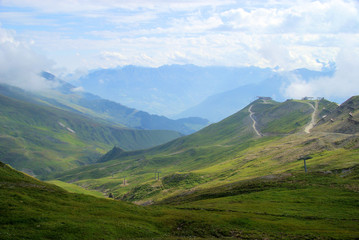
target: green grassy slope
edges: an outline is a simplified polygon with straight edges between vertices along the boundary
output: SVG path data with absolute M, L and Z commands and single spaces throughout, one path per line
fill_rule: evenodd
M 138 129 L 157 130 L 170 130 L 180 132 L 183 134 L 189 134 L 209 124 L 207 120 L 199 118 L 187 118 L 179 120 L 175 120 L 169 119 L 163 116 L 154 115 L 135 109 L 127 107 L 119 103 L 107 100 L 86 92 L 73 90 L 77 88 L 76 87 L 57 78 L 51 74 L 47 73 L 43 73 L 44 77 L 58 87 L 36 92 L 29 92 L 16 87 L 3 84 L 0 84 L 0 94 L 20 100 L 54 107 L 69 111 L 86 115 L 99 121 L 111 122 L 113 124 L 125 126 Z
M 113 239 L 143 237 L 152 237 L 161 235 L 161 228 L 159 223 L 155 221 L 156 216 L 144 208 L 121 202 L 93 197 L 81 194 L 71 194 L 56 186 L 44 183 L 18 172 L 0 163 L 0 200 L 1 204 L 0 215 L 0 239 L 102 239 Z
M 192 135 L 180 138 L 166 144 L 150 149 L 142 151 L 127 152 L 116 148 L 107 154 L 96 164 L 71 170 L 51 177 L 104 192 L 113 192 L 116 197 L 140 203 L 151 201 L 159 201 L 165 198 L 198 188 L 207 188 L 256 177 L 287 172 L 296 173 L 303 171 L 303 158 L 308 158 L 307 163 L 309 171 L 328 171 L 339 168 L 352 167 L 359 162 L 357 147 L 358 135 L 327 132 L 314 132 L 310 134 L 304 133 L 304 118 L 309 122 L 313 111 L 314 102 L 293 100 L 282 103 L 272 102 L 264 102 L 257 100 L 242 110 L 219 123 L 210 126 Z M 258 129 L 264 133 L 263 137 L 257 136 L 252 127 L 253 122 L 249 116 L 249 109 L 251 105 L 256 118 L 260 124 Z M 332 103 L 323 100 L 318 104 L 320 112 Z M 283 124 L 280 118 L 295 119 Z M 292 116 L 297 116 L 300 112 L 300 123 Z M 155 179 L 156 172 L 160 172 L 160 180 Z M 267 133 L 264 129 L 271 129 Z M 277 112 L 278 116 L 272 113 Z
M 74 193 L 84 194 L 102 198 L 105 198 L 109 196 L 105 196 L 101 193 L 97 191 L 92 190 L 88 190 L 82 187 L 80 187 L 74 184 L 64 182 L 57 180 L 53 180 L 51 181 L 47 181 L 47 183 L 53 184 L 62 188 L 69 192 Z
M 210 232 L 214 235 L 224 233 L 223 229 L 230 229 L 234 225 L 238 228 L 231 233 L 238 238 L 251 239 L 352 239 L 359 237 L 359 231 L 357 227 L 359 222 L 358 194 L 358 165 L 350 170 L 346 169 L 337 170 L 336 174 L 326 174 L 315 172 L 308 174 L 286 174 L 237 182 L 214 188 L 193 191 L 185 194 L 167 199 L 159 204 L 172 206 L 177 209 L 191 211 L 195 214 L 207 216 L 203 222 L 203 232 Z M 197 223 L 192 219 L 188 219 L 183 222 L 183 231 L 193 233 L 192 225 Z M 207 226 L 214 223 L 218 224 L 216 230 Z
M 100 98 L 87 93 L 77 93 L 71 92 L 65 94 L 54 90 L 50 92 L 44 92 L 40 94 L 50 100 L 55 101 L 62 106 L 75 110 L 92 117 L 103 119 L 116 124 L 120 124 L 131 128 L 153 130 L 170 130 L 179 132 L 183 134 L 189 134 L 195 132 L 194 128 L 184 123 L 161 116 L 151 114 L 131 108 L 125 106 L 118 103 Z M 204 127 L 207 123 L 206 121 L 199 126 Z
M 256 117 L 258 120 L 258 126 L 262 134 L 284 134 L 293 133 L 301 130 L 301 128 L 307 124 L 310 120 L 313 109 L 310 108 L 307 101 L 303 101 L 287 100 L 286 102 L 279 104 L 263 104 L 265 103 L 257 104 L 252 110 L 255 112 L 257 112 Z
M 359 238 L 358 223 L 359 208 L 358 201 L 358 166 L 350 169 L 339 169 L 331 174 L 315 172 L 308 174 L 287 174 L 236 182 L 219 187 L 193 191 L 151 206 L 143 207 L 124 202 L 98 198 L 81 194 L 71 194 L 56 186 L 42 182 L 16 171 L 0 162 L 0 239 L 138 239 L 192 239 L 196 237 L 208 239 L 346 239 L 355 239 Z
M 77 114 L 53 108 L 20 101 L 0 95 L 0 158 L 5 162 L 20 170 L 30 173 L 34 175 L 44 176 L 50 172 L 72 168 L 81 165 L 93 162 L 102 154 L 109 150 L 115 145 L 127 150 L 131 150 L 151 147 L 171 140 L 180 136 L 180 134 L 175 132 L 160 130 L 155 131 L 126 129 L 94 121 Z

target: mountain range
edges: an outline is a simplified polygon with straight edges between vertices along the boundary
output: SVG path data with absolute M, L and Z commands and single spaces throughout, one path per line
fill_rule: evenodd
M 267 81 L 251 83 L 211 96 L 203 104 L 188 111 L 189 116 L 196 114 L 214 119 L 219 122 L 203 127 L 209 123 L 202 118 L 192 117 L 174 120 L 140 111 L 100 97 L 59 79 L 46 71 L 41 75 L 55 87 L 43 91 L 31 92 L 3 84 L 0 87 L 0 239 L 191 239 L 195 238 L 246 239 L 358 239 L 359 139 L 359 96 L 354 96 L 340 105 L 323 98 L 290 99 L 277 101 L 275 95 L 287 78 L 272 72 Z M 331 72 L 315 72 L 302 69 L 292 73 L 304 77 L 322 76 Z M 246 101 L 244 108 L 221 120 L 217 117 Z M 197 75 L 195 66 L 180 66 L 191 69 L 193 77 Z M 254 101 L 252 91 L 257 93 Z M 207 106 L 211 106 L 211 111 L 206 111 Z
M 137 109 L 142 109 L 148 112 L 160 114 L 173 118 L 194 117 L 206 118 L 212 122 L 217 122 L 234 113 L 244 107 L 258 96 L 267 96 L 279 101 L 285 100 L 282 89 L 296 79 L 306 80 L 322 77 L 332 76 L 336 70 L 334 66 L 318 71 L 299 69 L 288 72 L 279 72 L 275 69 L 252 67 L 201 67 L 193 65 L 172 65 L 155 68 L 150 68 L 134 66 L 127 66 L 110 69 L 100 69 L 94 70 L 74 81 L 73 84 L 107 99 L 113 100 Z
M 339 106 L 335 103 L 324 99 L 290 100 L 279 102 L 266 98 L 258 98 L 236 113 L 191 135 L 181 137 L 152 148 L 133 151 L 122 146 L 113 147 L 109 152 L 97 158 L 96 163 L 88 162 L 83 166 L 63 171 L 54 171 L 44 177 L 62 188 L 32 178 L 0 162 L 0 202 L 2 206 L 0 217 L 1 226 L 0 235 L 1 239 L 85 239 L 132 239 L 136 238 L 167 239 L 215 238 L 242 239 L 355 239 L 359 238 L 358 219 L 359 127 L 359 96 L 354 96 Z M 16 119 L 20 124 L 6 131 L 17 133 L 18 141 L 37 140 L 42 138 L 26 135 L 26 131 L 15 131 L 23 125 L 29 125 L 36 131 L 46 131 L 46 126 L 33 124 L 34 119 L 26 116 L 28 107 L 41 120 L 46 111 L 56 117 L 49 118 L 60 135 L 43 134 L 50 137 L 63 136 L 62 141 L 72 134 L 87 135 L 85 144 L 100 142 L 101 138 L 88 124 L 83 123 L 77 126 L 67 113 L 81 122 L 80 118 L 72 113 L 23 102 L 15 109 L 11 109 L 12 105 L 16 106 L 21 102 L 4 97 L 5 104 L 0 109 L 10 108 L 3 113 L 1 119 L 13 119 L 2 124 L 3 130 Z M 96 190 L 103 193 L 103 197 L 98 198 L 86 195 L 89 190 Z M 64 144 L 48 139 L 46 148 L 60 147 Z M 63 188 L 85 194 L 67 192 Z M 84 188 L 74 190 L 74 184 Z M 9 149 L 14 149 L 13 145 L 8 145 Z M 4 153 L 1 160 L 9 154 Z M 89 145 L 88 151 L 94 148 Z
M 140 203 L 160 201 L 171 196 L 196 189 L 203 189 L 248 179 L 276 174 L 290 174 L 303 171 L 303 158 L 308 158 L 308 166 L 311 171 L 330 171 L 343 168 L 350 168 L 358 164 L 357 152 L 358 130 L 356 121 L 358 117 L 357 105 L 359 101 L 359 97 L 353 97 L 340 106 L 325 99 L 313 100 L 289 100 L 282 102 L 264 99 L 259 99 L 253 102 L 240 111 L 218 123 L 209 126 L 191 135 L 182 137 L 165 144 L 149 149 L 137 151 L 127 151 L 116 147 L 99 159 L 97 164 L 93 164 L 50 176 L 65 182 L 72 182 L 78 185 L 108 193 L 109 191 L 119 198 L 134 201 Z M 162 177 L 160 182 L 153 177 L 157 173 Z M 123 182 L 124 176 L 127 180 L 125 186 Z M 340 154 L 342 159 L 336 159 Z
M 11 98 L 6 96 L 0 95 L 0 156 L 2 161 L 20 170 L 40 177 L 54 171 L 59 171 L 94 162 L 99 157 L 115 145 L 128 150 L 148 148 L 168 141 L 181 136 L 178 132 L 166 130 L 139 130 L 131 129 L 96 120 L 80 114 L 48 106 L 40 105 Z
M 272 74 L 272 69 L 262 69 L 254 67 L 245 68 L 223 67 L 201 67 L 193 65 L 170 65 L 153 68 L 134 66 L 127 66 L 110 69 L 99 69 L 91 71 L 73 82 L 75 85 L 83 87 L 87 91 L 94 93 L 102 97 L 113 100 L 138 109 L 142 109 L 149 112 L 171 116 L 199 103 L 207 97 L 218 92 L 222 92 L 250 82 L 258 82 L 267 76 Z
M 190 117 L 177 120 L 169 119 L 163 116 L 155 115 L 135 109 L 127 107 L 119 103 L 104 99 L 88 92 L 78 91 L 76 87 L 62 80 L 47 72 L 43 72 L 42 77 L 55 84 L 55 88 L 38 91 L 29 92 L 19 88 L 3 84 L 0 85 L 0 94 L 21 100 L 50 106 L 85 115 L 99 120 L 113 123 L 119 125 L 137 129 L 156 130 L 170 130 L 179 132 L 183 134 L 190 134 L 209 124 L 206 119 Z

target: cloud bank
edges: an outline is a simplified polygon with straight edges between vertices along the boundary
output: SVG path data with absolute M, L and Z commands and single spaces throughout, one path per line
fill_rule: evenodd
M 27 0 L 3 0 L 0 4 L 9 10 L 0 16 L 0 21 L 9 25 L 21 27 L 21 36 L 33 40 L 35 47 L 41 47 L 51 59 L 56 59 L 59 67 L 65 67 L 71 71 L 78 69 L 108 68 L 120 65 L 160 66 L 167 64 L 185 64 L 189 63 L 203 66 L 210 65 L 276 67 L 285 70 L 304 67 L 318 70 L 323 66 L 318 62 L 329 62 L 335 60 L 339 50 L 338 43 L 353 37 L 359 38 L 359 3 L 355 0 L 338 0 L 314 1 L 310 0 L 292 1 L 287 0 L 269 1 L 256 0 L 252 1 L 216 0 L 169 1 L 161 0 L 136 1 L 108 0 L 95 1 L 91 0 L 38 1 Z
M 15 39 L 15 33 L 7 30 L 0 27 L 0 83 L 3 83 L 19 87 L 30 90 L 39 90 L 48 88 L 53 86 L 54 83 L 50 82 L 39 76 L 41 72 L 49 68 L 53 64 L 48 59 L 34 52 L 25 44 Z
M 318 70 L 330 62 L 336 62 L 337 72 L 333 78 L 325 78 L 306 81 L 296 78 L 284 89 L 284 94 L 289 97 L 299 97 L 305 95 L 317 95 L 320 89 L 320 96 L 341 96 L 354 93 L 358 81 L 356 69 L 358 69 L 357 52 L 359 48 L 359 6 L 358 0 L 283 0 L 269 1 L 259 0 L 247 1 L 225 0 L 170 0 L 136 0 L 132 1 L 116 0 L 49 0 L 45 1 L 29 0 L 1 0 L 0 5 L 1 9 L 0 21 L 5 28 L 16 29 L 17 35 L 29 42 L 15 44 L 13 40 L 7 42 L 10 47 L 1 47 L 2 55 L 8 55 L 14 58 L 27 60 L 13 69 L 36 69 L 43 68 L 47 61 L 29 50 L 29 46 L 42 50 L 50 58 L 55 60 L 58 68 L 63 68 L 74 76 L 89 69 L 106 68 L 128 65 L 135 65 L 155 67 L 172 64 L 193 64 L 201 66 L 251 66 L 275 68 L 281 71 L 288 71 L 298 68 Z M 18 79 L 23 76 L 13 76 L 5 79 Z M 351 41 L 350 48 L 343 44 Z M 10 73 L 8 65 L 6 72 Z
M 354 95 L 358 95 L 359 85 L 359 49 L 349 45 L 341 49 L 336 59 L 336 71 L 333 77 L 324 77 L 316 79 L 305 81 L 299 78 L 295 78 L 284 90 L 284 96 L 291 98 L 301 98 L 306 96 L 323 97 L 328 98 L 326 99 L 340 98 L 344 99 Z

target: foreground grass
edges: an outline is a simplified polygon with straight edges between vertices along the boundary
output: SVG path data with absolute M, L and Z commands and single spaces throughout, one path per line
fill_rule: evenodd
M 104 194 L 100 192 L 92 190 L 88 190 L 75 184 L 68 183 L 57 180 L 53 180 L 51 181 L 47 181 L 47 183 L 53 184 L 62 188 L 71 193 L 75 193 L 84 194 L 101 198 L 105 197 L 104 196 Z
M 13 170 L 4 165 L 0 167 L 1 184 L 0 193 L 1 208 L 0 221 L 1 228 L 0 233 L 0 239 L 110 239 L 160 236 L 162 231 L 160 225 L 157 226 L 152 213 L 146 209 L 132 204 L 105 199 L 97 198 L 82 194 L 71 194 L 56 186 L 41 182 Z
M 71 194 L 56 186 L 38 181 L 1 164 L 0 169 L 0 225 L 0 239 L 128 239 L 145 238 L 156 239 L 221 238 L 269 239 L 359 239 L 359 200 L 358 167 L 330 174 L 314 173 L 309 174 L 281 175 L 239 182 L 219 187 L 189 192 L 166 200 L 156 205 L 145 207 L 119 201 L 97 198 L 82 194 Z
M 359 237 L 359 219 L 358 168 L 348 176 L 338 174 L 329 176 L 321 173 L 301 174 L 290 176 L 277 176 L 271 179 L 262 178 L 190 193 L 179 197 L 167 199 L 161 203 L 173 206 L 178 209 L 192 211 L 204 215 L 207 222 L 216 222 L 217 230 L 231 229 L 231 233 L 238 237 L 246 237 L 250 236 L 263 238 L 284 239 L 355 239 Z M 190 227 L 186 231 L 193 231 Z

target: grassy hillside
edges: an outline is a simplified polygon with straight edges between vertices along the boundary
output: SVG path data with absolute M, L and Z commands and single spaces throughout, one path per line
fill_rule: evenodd
M 192 191 L 151 206 L 143 207 L 120 201 L 116 201 L 79 194 L 71 194 L 56 186 L 42 182 L 16 171 L 0 162 L 0 225 L 0 239 L 138 239 L 192 239 L 196 237 L 208 239 L 322 239 L 355 239 L 359 238 L 358 223 L 358 186 L 358 166 L 348 169 L 339 169 L 331 174 L 315 172 L 308 174 L 287 174 L 236 182 L 219 187 Z
M 5 162 L 20 170 L 27 172 L 33 175 L 44 176 L 50 172 L 68 169 L 77 166 L 93 162 L 102 154 L 109 150 L 115 145 L 127 150 L 142 149 L 151 147 L 171 140 L 180 136 L 180 134 L 172 131 L 159 131 L 136 130 L 121 128 L 92 120 L 81 115 L 49 107 L 37 105 L 20 101 L 0 95 L 0 158 Z
M 252 110 L 256 113 L 256 117 L 260 131 L 264 134 L 284 134 L 293 133 L 298 131 L 309 122 L 310 122 L 311 114 L 313 110 L 310 106 L 308 107 L 309 102 L 303 101 L 288 100 L 285 102 L 280 104 L 266 103 L 260 103 L 255 105 Z
M 105 196 L 101 193 L 97 191 L 92 190 L 88 190 L 82 187 L 80 187 L 74 184 L 64 182 L 57 180 L 53 180 L 51 181 L 47 181 L 47 183 L 53 184 L 62 188 L 69 192 L 74 193 L 84 194 L 93 196 L 101 198 L 105 198 L 109 196 Z
M 135 109 L 127 107 L 119 103 L 107 100 L 86 92 L 78 91 L 74 90 L 76 87 L 57 78 L 51 74 L 48 73 L 44 74 L 47 79 L 54 82 L 59 87 L 52 89 L 48 89 L 44 91 L 34 92 L 29 92 L 16 87 L 3 84 L 0 84 L 0 94 L 6 96 L 20 100 L 48 106 L 54 107 L 84 115 L 102 122 L 109 122 L 116 125 L 138 129 L 157 130 L 167 130 L 176 131 L 185 134 L 190 134 L 209 124 L 208 120 L 200 118 L 186 118 L 178 120 L 169 119 L 163 116 L 155 115 Z
M 359 236 L 358 225 L 358 169 L 358 164 L 355 168 L 338 170 L 336 174 L 326 174 L 315 172 L 308 174 L 288 174 L 276 175 L 228 184 L 220 187 L 192 191 L 182 195 L 167 199 L 159 205 L 168 205 L 183 210 L 189 210 L 200 215 L 208 215 L 202 223 L 203 230 L 199 233 L 206 233 L 210 232 L 214 235 L 223 235 L 223 229 L 230 229 L 234 225 L 238 228 L 230 233 L 237 238 L 252 239 L 354 239 Z M 191 218 L 183 222 L 183 230 L 193 233 L 191 225 L 198 224 Z M 211 228 L 207 226 L 213 223 L 217 224 L 217 228 Z
M 331 171 L 336 169 L 352 167 L 359 163 L 357 147 L 358 135 L 328 132 L 313 132 L 309 134 L 304 132 L 304 128 L 311 120 L 313 112 L 319 114 L 325 108 L 333 105 L 329 101 L 321 100 L 318 104 L 318 109 L 314 112 L 315 101 L 299 101 L 293 100 L 280 103 L 271 101 L 265 102 L 258 100 L 237 113 L 192 135 L 180 138 L 166 144 L 151 149 L 139 151 L 124 151 L 116 147 L 100 159 L 98 163 L 51 176 L 60 180 L 70 182 L 106 193 L 113 192 L 116 197 L 140 203 L 157 201 L 198 188 L 203 189 L 243 180 L 274 174 L 303 172 L 303 159 L 307 159 L 306 161 L 309 171 Z M 262 137 L 257 135 L 253 129 L 253 122 L 249 115 L 250 106 L 258 123 L 258 129 L 263 133 Z M 289 120 L 284 125 L 282 118 Z M 158 171 L 160 176 L 158 180 Z
M 0 225 L 0 239 L 131 239 L 138 238 L 161 239 L 192 239 L 196 237 L 205 238 L 238 239 L 358 239 L 359 207 L 359 135 L 352 120 L 357 116 L 357 99 L 353 98 L 339 108 L 327 101 L 299 101 L 293 100 L 282 103 L 267 101 L 255 101 L 242 110 L 219 123 L 210 126 L 196 133 L 150 149 L 131 151 L 123 147 L 113 148 L 96 163 L 47 176 L 71 183 L 75 186 L 57 181 L 53 182 L 74 192 L 88 193 L 76 187 L 81 186 L 89 190 L 99 190 L 105 196 L 112 195 L 121 201 L 98 198 L 82 194 L 71 194 L 56 186 L 36 180 L 0 163 Z M 55 123 L 57 134 L 68 137 L 59 139 L 75 139 L 80 143 L 81 130 L 85 136 L 91 130 L 90 123 L 75 124 L 76 120 L 51 111 L 53 117 L 45 118 Z M 33 128 L 46 131 L 50 123 L 41 123 L 43 112 L 38 111 L 39 118 L 21 117 L 16 128 L 10 128 L 22 141 L 26 141 L 26 133 L 18 132 L 25 123 Z M 10 111 L 11 104 L 0 108 L 5 113 L 1 119 L 5 123 L 1 126 L 6 130 L 11 122 L 4 120 L 9 116 L 27 113 L 26 108 L 22 111 Z M 318 123 L 306 134 L 305 127 L 314 120 L 320 121 L 322 113 L 337 116 L 335 122 Z M 346 119 L 348 107 L 351 113 L 350 122 Z M 349 126 L 352 132 L 338 131 Z M 130 201 L 147 206 L 137 206 L 124 201 Z M 304 173 L 304 159 L 309 172 Z M 13 159 L 4 153 L 0 158 Z M 262 135 L 257 135 L 254 128 L 258 128 Z M 9 149 L 17 149 L 14 143 Z M 98 137 L 94 131 L 94 141 Z M 61 116 L 60 123 L 55 121 Z
M 1 226 L 0 231 L 0 239 L 102 239 L 112 239 L 142 237 L 151 237 L 161 235 L 161 228 L 158 222 L 155 221 L 156 217 L 146 209 L 123 202 L 116 202 L 112 200 L 102 199 L 80 194 L 71 194 L 56 186 L 44 183 L 16 171 L 1 163 L 0 164 L 0 198 L 1 206 L 0 222 Z

